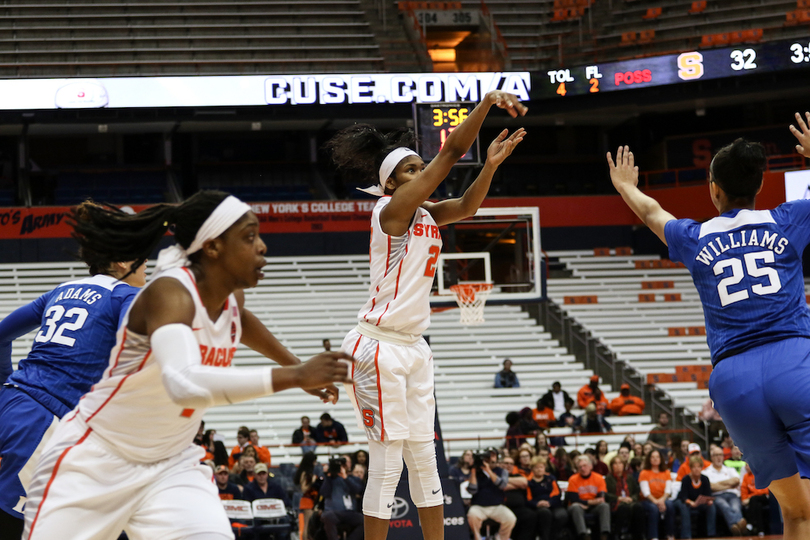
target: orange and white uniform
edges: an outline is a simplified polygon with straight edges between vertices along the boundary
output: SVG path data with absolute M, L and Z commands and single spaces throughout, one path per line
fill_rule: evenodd
M 230 535 L 230 526 L 220 502 L 210 467 L 199 463 L 206 451 L 192 443 L 206 408 L 190 409 L 174 403 L 164 385 L 162 370 L 152 351 L 149 337 L 128 331 L 128 312 L 118 332 L 116 345 L 111 352 L 109 365 L 101 379 L 62 420 L 43 453 L 30 487 L 24 538 L 40 539 L 63 538 L 116 538 L 125 527 L 130 539 L 175 538 L 177 529 L 187 534 L 214 532 Z M 236 298 L 231 294 L 217 321 L 211 321 L 198 293 L 193 275 L 187 268 L 174 268 L 159 275 L 175 279 L 188 289 L 195 306 L 192 330 L 200 349 L 202 366 L 230 367 L 242 330 Z
M 426 209 L 418 208 L 407 231 L 399 237 L 389 236 L 381 229 L 380 213 L 392 199 L 389 195 L 379 199 L 372 213 L 371 224 L 370 257 L 371 282 L 368 300 L 358 313 L 358 325 L 343 340 L 342 351 L 356 357 L 353 372 L 354 385 L 346 388 L 355 407 L 358 423 L 365 430 L 369 440 L 434 440 L 433 362 L 430 348 L 420 334 L 430 325 L 429 294 L 437 268 L 442 241 L 438 226 Z

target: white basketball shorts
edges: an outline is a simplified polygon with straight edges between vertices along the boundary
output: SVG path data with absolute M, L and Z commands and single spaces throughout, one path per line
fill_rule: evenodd
M 213 532 L 232 537 L 231 527 L 218 496 L 210 467 L 198 463 L 204 452 L 199 446 L 190 446 L 179 454 L 163 461 L 147 464 L 133 463 L 112 453 L 92 430 L 75 418 L 70 422 L 62 421 L 46 447 L 34 474 L 25 511 L 25 539 L 36 540 L 68 539 L 105 540 L 117 538 L 124 529 L 131 540 L 173 540 L 204 532 Z
M 352 330 L 344 339 L 341 350 L 356 359 L 352 374 L 354 385 L 346 385 L 347 392 L 355 408 L 358 425 L 365 430 L 368 439 L 378 441 L 399 440 L 432 441 L 435 436 L 434 428 L 435 410 L 433 364 L 432 353 L 426 341 L 421 338 L 413 345 L 395 344 L 370 338 Z

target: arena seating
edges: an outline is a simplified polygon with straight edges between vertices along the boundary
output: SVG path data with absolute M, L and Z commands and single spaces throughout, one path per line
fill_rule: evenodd
M 383 59 L 359 0 L 252 0 L 236 3 L 225 0 L 201 0 L 177 2 L 109 0 L 102 2 L 59 2 L 51 0 L 16 0 L 0 5 L 0 75 L 5 78 L 47 76 L 58 77 L 132 75 L 231 74 L 321 72 L 358 72 L 381 71 Z
M 708 397 L 704 377 L 691 376 L 699 371 L 709 373 L 711 368 L 710 355 L 706 341 L 702 308 L 696 290 L 686 268 L 655 256 L 615 255 L 616 250 L 610 250 L 611 255 L 596 256 L 594 251 L 571 251 L 549 252 L 549 257 L 558 259 L 573 275 L 569 278 L 548 279 L 548 296 L 597 340 L 610 350 L 618 360 L 623 361 L 672 398 L 674 404 L 696 414 Z M 689 366 L 689 372 L 678 368 Z
M 502 445 L 507 425 L 504 420 L 507 412 L 530 406 L 557 380 L 573 396 L 593 372 L 586 369 L 524 311 L 516 306 L 492 306 L 485 309 L 486 322 L 482 326 L 464 327 L 458 323 L 458 311 L 454 309 L 434 314 L 429 334 L 434 354 L 437 402 L 448 454 L 459 455 L 463 449 Z M 286 346 L 303 359 L 322 351 L 321 340 L 328 338 L 336 350 L 347 331 L 353 327 L 357 311 L 365 301 L 368 287 L 368 255 L 282 258 L 269 258 L 265 278 L 257 288 L 246 291 L 246 303 Z M 308 415 L 316 424 L 320 415 L 327 411 L 346 426 L 351 444 L 335 450 L 343 453 L 363 447 L 364 435 L 356 424 L 350 403 L 344 391 L 337 406 L 325 405 L 301 391 L 288 391 L 281 394 L 245 403 L 211 409 L 206 416 L 206 427 L 223 434 L 229 447 L 234 444 L 237 426 L 247 425 L 258 430 L 263 444 L 271 446 L 275 463 L 297 463 L 301 452 L 295 447 L 274 448 L 289 443 L 292 432 L 298 427 L 300 415 Z M 85 275 L 84 266 L 78 263 L 0 264 L 0 317 L 64 281 Z M 569 447 L 590 445 L 604 438 L 614 450 L 627 432 L 646 432 L 654 425 L 647 415 L 638 417 L 610 417 L 615 433 L 565 438 Z M 505 357 L 511 358 L 522 385 L 519 389 L 492 389 L 494 376 Z M 241 346 L 233 363 L 243 366 L 267 365 L 273 363 Z M 14 342 L 13 355 L 15 362 L 26 354 L 33 338 L 32 334 Z M 607 398 L 612 399 L 618 393 L 603 385 Z

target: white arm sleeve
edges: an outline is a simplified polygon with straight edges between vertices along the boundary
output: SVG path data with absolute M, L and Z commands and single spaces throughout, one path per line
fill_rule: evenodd
M 176 323 L 163 326 L 154 331 L 151 337 L 152 352 L 161 367 L 163 384 L 172 401 L 181 406 L 191 408 L 204 408 L 244 401 L 273 394 L 272 371 L 270 367 L 232 369 L 203 366 L 199 346 L 191 328 L 183 324 Z
M 646 481 L 643 481 L 639 482 L 640 490 L 643 496 L 645 497 L 649 497 L 651 493 L 649 485 L 649 482 L 645 480 Z

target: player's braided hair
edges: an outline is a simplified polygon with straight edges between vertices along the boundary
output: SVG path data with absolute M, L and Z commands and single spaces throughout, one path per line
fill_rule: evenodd
M 203 223 L 229 194 L 218 191 L 200 191 L 179 205 L 160 204 L 133 215 L 127 214 L 108 204 L 82 204 L 72 209 L 67 219 L 73 229 L 72 236 L 79 242 L 81 257 L 91 268 L 108 267 L 111 262 L 122 261 L 134 261 L 129 272 L 134 272 L 153 252 L 169 228 L 173 226 L 176 241 L 185 249 L 190 246 Z M 106 261 L 106 267 L 101 265 Z
M 728 196 L 731 202 L 739 204 L 750 204 L 754 199 L 762 183 L 764 171 L 767 165 L 767 160 L 764 146 L 760 143 L 750 142 L 742 138 L 738 138 L 732 143 L 720 149 L 712 161 L 711 166 L 712 179 L 719 185 Z
M 417 141 L 413 130 L 403 128 L 384 134 L 372 125 L 366 124 L 355 124 L 340 131 L 325 144 L 325 148 L 329 153 L 337 168 L 347 175 L 356 175 L 359 181 L 370 181 L 377 182 L 379 169 L 386 155 L 395 149 L 401 147 L 410 147 Z

